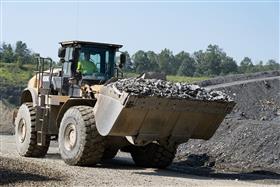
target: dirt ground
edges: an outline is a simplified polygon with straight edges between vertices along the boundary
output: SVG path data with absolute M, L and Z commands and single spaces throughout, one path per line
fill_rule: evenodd
M 201 169 L 197 170 L 179 165 L 174 164 L 167 169 L 163 170 L 148 168 L 143 168 L 135 167 L 129 155 L 124 153 L 119 153 L 115 159 L 100 164 L 95 167 L 79 167 L 66 165 L 60 158 L 56 144 L 52 144 L 46 158 L 39 159 L 31 158 L 23 158 L 18 156 L 15 148 L 14 137 L 10 135 L 1 135 L 0 159 L 0 185 L 21 186 L 107 186 L 205 186 L 209 187 L 213 186 L 242 186 L 251 187 L 269 185 L 275 186 L 280 185 L 280 177 L 278 176 L 250 173 L 237 173 L 217 171 L 209 171 Z

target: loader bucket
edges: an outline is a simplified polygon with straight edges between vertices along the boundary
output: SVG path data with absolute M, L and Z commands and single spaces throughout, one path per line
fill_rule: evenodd
M 141 97 L 125 93 L 117 93 L 114 89 L 103 87 L 98 97 L 95 109 L 95 115 L 97 127 L 100 134 L 104 136 L 133 136 L 142 141 L 151 141 L 169 138 L 179 143 L 185 142 L 189 139 L 204 139 L 206 140 L 212 137 L 216 130 L 227 114 L 231 112 L 235 104 L 234 102 L 203 101 L 199 100 L 177 99 L 154 97 L 149 96 L 145 97 Z

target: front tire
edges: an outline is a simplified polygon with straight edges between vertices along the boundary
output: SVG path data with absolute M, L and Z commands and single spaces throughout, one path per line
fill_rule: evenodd
M 59 130 L 59 145 L 60 153 L 62 158 L 66 163 L 70 165 L 87 166 L 91 166 L 97 164 L 101 159 L 103 155 L 105 142 L 105 138 L 100 135 L 97 130 L 94 117 L 93 108 L 88 106 L 75 106 L 70 108 L 69 108 L 63 116 Z
M 175 156 L 177 146 L 171 147 L 173 148 L 168 148 L 159 144 L 151 143 L 145 146 L 135 146 L 131 151 L 131 155 L 136 165 L 141 167 L 156 168 L 165 168 L 171 164 Z
M 37 108 L 33 107 L 32 103 L 25 103 L 20 106 L 20 107 L 18 111 L 17 116 L 15 120 L 15 133 L 17 152 L 18 150 L 19 155 L 27 157 L 44 157 L 48 151 L 50 140 L 49 136 L 46 137 L 46 144 L 45 146 L 41 146 L 37 145 L 37 132 L 35 131 L 36 121 L 36 109 Z

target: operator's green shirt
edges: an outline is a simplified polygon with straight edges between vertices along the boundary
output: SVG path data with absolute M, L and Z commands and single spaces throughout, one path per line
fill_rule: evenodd
M 81 73 L 83 75 L 92 75 L 93 73 L 98 71 L 96 65 L 92 62 L 84 60 L 80 60 L 78 63 L 77 67 L 77 71 Z

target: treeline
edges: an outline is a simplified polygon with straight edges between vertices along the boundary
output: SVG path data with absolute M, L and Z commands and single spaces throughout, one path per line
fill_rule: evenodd
M 184 51 L 174 55 L 172 51 L 168 49 L 165 49 L 158 53 L 151 51 L 146 52 L 141 50 L 137 51 L 135 54 L 131 55 L 127 53 L 127 62 L 125 66 L 125 71 L 130 72 L 141 73 L 149 71 L 159 72 L 163 72 L 169 75 L 190 76 L 212 76 L 242 73 L 250 73 L 262 71 L 279 70 L 280 66 L 276 61 L 272 59 L 265 62 L 261 61 L 256 64 L 254 64 L 250 58 L 246 57 L 238 64 L 233 58 L 229 56 L 217 45 L 209 45 L 205 51 L 201 50 L 197 51 L 192 54 Z M 13 48 L 11 44 L 2 43 L 0 47 L 0 61 L 4 63 L 15 63 L 19 66 L 26 64 L 33 64 L 36 62 L 35 58 L 35 54 L 28 49 L 27 44 L 18 40 Z
M 20 66 L 21 66 L 24 64 L 31 64 L 35 63 L 35 61 L 34 52 L 33 54 L 29 48 L 28 50 L 27 44 L 21 41 L 17 41 L 14 48 L 11 44 L 2 43 L 0 47 L 0 58 L 1 62 L 6 63 L 15 63 Z
M 131 56 L 127 53 L 127 59 L 126 70 L 131 72 L 142 73 L 147 71 L 164 72 L 169 75 L 190 76 L 212 76 L 232 74 L 241 73 L 250 73 L 263 71 L 278 70 L 280 69 L 279 63 L 272 59 L 265 63 L 261 61 L 256 64 L 255 65 L 249 57 L 245 57 L 238 65 L 236 61 L 231 57 L 226 54 L 219 46 L 215 45 L 209 45 L 205 51 L 200 50 L 191 54 L 187 52 L 183 51 L 179 53 L 174 55 L 171 50 L 165 49 L 158 53 L 151 51 L 146 52 L 141 50 L 136 52 L 135 54 Z

